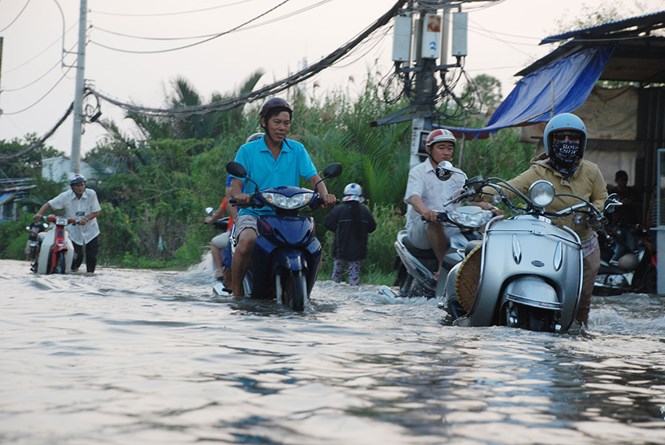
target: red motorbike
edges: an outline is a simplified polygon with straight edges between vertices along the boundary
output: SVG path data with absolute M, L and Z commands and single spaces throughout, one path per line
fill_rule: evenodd
M 40 237 L 38 252 L 35 252 L 34 259 L 31 270 L 38 274 L 51 274 L 55 273 L 62 274 L 71 273 L 71 268 L 74 256 L 74 250 L 73 245 L 65 228 L 69 224 L 75 224 L 78 222 L 73 218 L 68 218 L 60 216 L 50 215 L 43 219 L 50 224 L 50 228 L 46 231 L 38 234 L 39 239 Z

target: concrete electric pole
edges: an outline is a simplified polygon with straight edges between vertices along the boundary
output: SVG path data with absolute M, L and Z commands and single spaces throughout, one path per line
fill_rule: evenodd
M 73 124 L 71 154 L 71 168 L 73 173 L 80 173 L 80 164 L 81 138 L 83 127 L 83 112 L 82 108 L 83 96 L 85 85 L 85 57 L 86 45 L 87 23 L 87 0 L 80 0 L 79 30 L 76 69 L 75 92 L 73 110 Z
M 446 75 L 449 68 L 460 67 L 462 59 L 467 55 L 467 16 L 461 9 L 463 3 L 480 0 L 413 0 L 395 19 L 394 27 L 393 58 L 397 71 L 403 75 L 406 83 L 413 88 L 409 106 L 391 115 L 378 119 L 371 124 L 375 126 L 384 125 L 410 120 L 412 124 L 411 152 L 410 163 L 411 167 L 420 162 L 424 156 L 424 140 L 433 127 L 439 86 L 436 77 L 437 72 L 442 77 Z M 456 63 L 448 64 L 449 46 L 451 54 L 456 58 Z M 452 43 L 449 36 L 452 16 Z

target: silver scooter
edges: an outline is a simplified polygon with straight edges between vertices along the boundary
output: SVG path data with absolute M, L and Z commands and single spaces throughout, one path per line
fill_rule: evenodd
M 444 226 L 450 241 L 450 247 L 443 260 L 439 273 L 439 280 L 434 279 L 438 268 L 438 261 L 433 250 L 425 250 L 417 248 L 409 241 L 406 230 L 399 231 L 394 244 L 396 252 L 396 277 L 394 285 L 399 288 L 398 296 L 405 297 L 422 297 L 431 298 L 442 294 L 447 274 L 453 267 L 464 259 L 466 250 L 478 244 L 482 238 L 480 230 L 493 216 L 492 211 L 484 210 L 477 206 L 460 206 L 438 214 L 438 219 Z M 448 168 L 453 165 L 446 161 L 442 161 L 435 170 L 438 178 L 443 181 L 449 179 L 452 174 L 461 174 Z M 457 200 L 453 199 L 443 203 L 444 209 Z
M 502 325 L 538 331 L 567 332 L 576 316 L 582 286 L 583 254 L 580 239 L 571 228 L 555 226 L 553 220 L 573 215 L 574 224 L 589 224 L 596 229 L 602 224 L 604 217 L 592 204 L 581 198 L 567 194 L 567 198 L 576 198 L 579 202 L 556 212 L 546 211 L 556 196 L 552 183 L 544 180 L 533 182 L 526 196 L 505 181 L 497 178 L 478 178 L 468 180 L 461 198 L 482 194 L 484 186 L 493 188 L 495 204 L 501 202 L 513 212 L 514 216 L 508 217 L 498 216 L 489 221 L 485 228 L 482 245 L 468 255 L 463 262 L 453 268 L 448 275 L 440 304 L 454 319 L 454 324 L 462 326 L 479 326 Z

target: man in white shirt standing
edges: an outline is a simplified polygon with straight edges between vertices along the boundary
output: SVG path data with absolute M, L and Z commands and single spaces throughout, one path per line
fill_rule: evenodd
M 49 209 L 56 210 L 64 209 L 65 217 L 75 219 L 75 224 L 66 226 L 76 254 L 72 266 L 72 272 L 77 271 L 83 260 L 84 246 L 87 273 L 94 273 L 96 266 L 100 231 L 96 217 L 102 212 L 95 190 L 87 189 L 85 177 L 79 174 L 75 174 L 70 179 L 70 188 L 44 204 L 35 215 L 35 220 L 40 219 Z
M 443 181 L 438 178 L 435 170 L 438 164 L 443 161 L 452 161 L 456 140 L 452 132 L 446 129 L 435 129 L 427 136 L 426 145 L 427 159 L 411 168 L 409 173 L 407 187 L 403 201 L 408 204 L 406 229 L 410 242 L 416 247 L 424 250 L 432 249 L 436 256 L 440 267 L 450 243 L 443 226 L 437 219 L 437 213 L 445 210 L 443 204 L 461 190 L 465 184 L 466 176 L 463 171 L 454 167 L 449 168 L 455 172 L 448 180 Z

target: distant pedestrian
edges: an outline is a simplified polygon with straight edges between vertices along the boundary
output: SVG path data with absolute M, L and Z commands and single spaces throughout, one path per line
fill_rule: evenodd
M 368 235 L 376 229 L 376 223 L 368 207 L 364 203 L 361 186 L 356 183 L 350 183 L 345 188 L 342 202 L 338 204 L 329 212 L 324 221 L 325 227 L 334 233 L 333 250 L 333 264 L 332 281 L 341 282 L 346 272 L 348 276 L 348 284 L 356 286 L 360 284 L 361 263 L 367 256 Z

